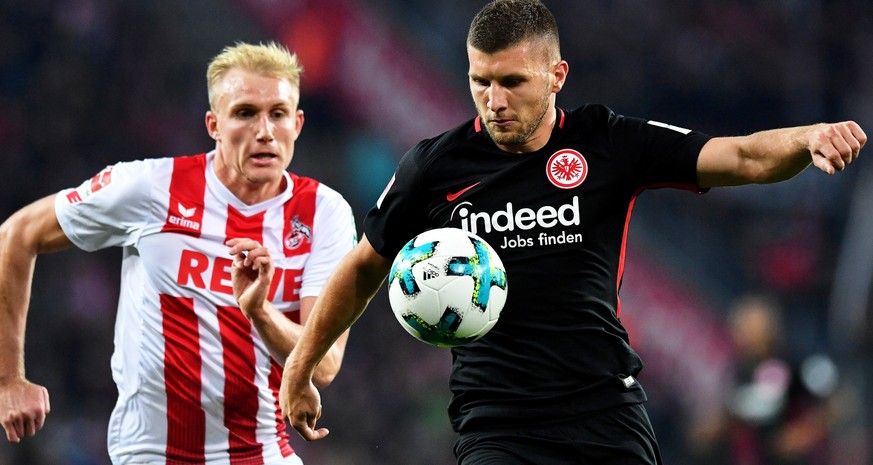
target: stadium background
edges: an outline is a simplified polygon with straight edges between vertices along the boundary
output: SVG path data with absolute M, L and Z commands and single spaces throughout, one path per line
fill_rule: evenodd
M 325 182 L 345 194 L 360 221 L 390 176 L 395 163 L 410 145 L 474 116 L 467 89 L 464 39 L 471 17 L 484 2 L 464 0 L 202 0 L 141 2 L 101 0 L 0 0 L 0 219 L 36 198 L 79 183 L 113 161 L 204 152 L 213 146 L 204 129 L 206 64 L 221 48 L 236 41 L 279 40 L 297 51 L 306 69 L 301 86 L 306 123 L 291 169 Z M 871 464 L 873 377 L 866 355 L 871 347 L 871 299 L 873 166 L 867 153 L 857 165 L 833 178 L 811 169 L 786 184 L 714 190 L 704 196 L 664 190 L 645 192 L 637 202 L 631 226 L 622 315 L 647 366 L 642 375 L 667 464 L 691 463 L 695 420 L 712 414 L 726 398 L 734 359 L 725 322 L 729 305 L 747 292 L 764 291 L 777 296 L 785 310 L 786 357 L 797 360 L 815 353 L 827 353 L 839 366 L 839 416 L 827 430 L 832 445 L 823 463 Z M 873 8 L 868 0 L 694 1 L 551 1 L 571 74 L 557 102 L 566 107 L 602 101 L 621 114 L 646 117 L 723 136 L 769 128 L 852 118 L 873 134 Z M 116 395 L 109 369 L 120 251 L 89 253 L 73 251 L 38 259 L 26 345 L 27 376 L 50 390 L 52 412 L 42 433 L 18 445 L 0 444 L 0 465 L 106 464 L 105 426 Z M 451 465 L 453 437 L 445 413 L 450 352 L 420 344 L 399 329 L 382 293 L 353 329 L 342 373 L 324 393 L 325 414 L 319 424 L 332 428 L 330 439 L 307 445 L 294 434 L 292 442 L 307 463 Z

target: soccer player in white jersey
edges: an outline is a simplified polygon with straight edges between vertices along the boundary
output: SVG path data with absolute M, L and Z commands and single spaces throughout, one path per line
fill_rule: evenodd
M 303 463 L 290 446 L 277 400 L 283 362 L 299 338 L 306 318 L 331 271 L 356 242 L 356 231 L 350 206 L 337 192 L 314 180 L 287 172 L 305 118 L 298 106 L 300 68 L 295 56 L 279 44 L 239 44 L 225 49 L 211 61 L 207 73 L 210 109 L 204 117 L 208 133 L 216 142 L 215 150 L 198 155 L 124 162 L 109 166 L 77 187 L 48 196 L 17 211 L 0 226 L 0 421 L 11 443 L 40 431 L 50 410 L 48 390 L 27 380 L 22 346 L 36 255 L 74 246 L 89 251 L 117 245 L 123 249 L 122 276 L 111 371 L 120 395 L 109 423 L 108 450 L 114 464 L 251 464 L 286 465 Z M 341 337 L 318 368 L 318 383 L 327 385 L 340 369 L 346 338 Z

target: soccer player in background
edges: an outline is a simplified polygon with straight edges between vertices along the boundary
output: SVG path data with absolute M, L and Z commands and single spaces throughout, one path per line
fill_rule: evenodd
M 628 218 L 636 197 L 645 187 L 677 187 L 699 192 L 717 186 L 778 182 L 793 177 L 812 164 L 829 175 L 842 170 L 858 156 L 867 136 L 854 121 L 770 130 L 739 137 L 716 137 L 658 122 L 618 115 L 603 105 L 588 104 L 572 110 L 556 107 L 556 95 L 567 81 L 568 63 L 561 58 L 556 20 L 539 0 L 494 0 L 481 9 L 473 19 L 467 39 L 470 90 L 479 116 L 445 133 L 423 141 L 404 155 L 381 197 L 365 218 L 364 235 L 355 250 L 344 258 L 317 301 L 304 332 L 287 361 L 280 396 L 283 414 L 306 440 L 322 439 L 329 431 L 315 426 L 321 414 L 320 395 L 311 381 L 318 362 L 333 343 L 359 317 L 384 280 L 396 253 L 415 235 L 436 227 L 461 227 L 481 236 L 496 248 L 506 268 L 510 291 L 497 325 L 480 340 L 452 349 L 450 420 L 459 437 L 454 450 L 460 464 L 660 464 L 659 448 L 644 406 L 646 396 L 637 376 L 642 366 L 621 323 L 618 293 L 621 282 Z M 581 238 L 581 242 L 548 240 L 563 234 Z M 555 211 L 570 212 L 556 219 Z
M 828 431 L 836 421 L 840 407 L 836 393 L 838 372 L 829 357 L 820 352 L 797 361 L 786 352 L 788 338 L 782 317 L 784 309 L 776 297 L 765 293 L 750 292 L 736 299 L 730 307 L 726 323 L 730 331 L 734 356 L 731 383 L 718 413 L 706 417 L 706 422 L 694 424 L 691 432 L 695 463 L 714 465 L 746 464 L 791 465 L 825 463 L 828 455 Z
M 120 395 L 110 418 L 108 448 L 113 463 L 256 463 L 286 465 L 303 463 L 292 449 L 277 403 L 282 364 L 298 339 L 315 300 L 340 258 L 355 246 L 356 230 L 350 207 L 340 194 L 318 181 L 287 172 L 305 117 L 298 107 L 300 70 L 296 56 L 279 44 L 239 44 L 225 49 L 208 64 L 207 79 L 210 109 L 204 118 L 209 135 L 216 141 L 215 150 L 198 155 L 123 162 L 108 167 L 81 185 L 50 195 L 17 211 L 0 226 L 0 420 L 10 442 L 17 442 L 41 429 L 50 409 L 48 391 L 25 378 L 23 342 L 36 255 L 75 246 L 88 251 L 115 246 L 123 248 L 122 275 L 111 370 Z M 315 375 L 317 385 L 327 385 L 340 369 L 347 335 L 342 335 L 332 345 Z

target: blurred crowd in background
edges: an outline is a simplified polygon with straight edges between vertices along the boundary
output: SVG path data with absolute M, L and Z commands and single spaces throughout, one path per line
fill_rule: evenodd
M 360 221 L 377 198 L 402 154 L 415 143 L 475 116 L 467 85 L 465 39 L 470 19 L 485 1 L 375 0 L 0 0 L 0 222 L 28 202 L 78 184 L 115 161 L 202 153 L 214 147 L 203 126 L 207 105 L 205 69 L 210 58 L 232 43 L 278 40 L 297 52 L 304 67 L 301 104 L 307 118 L 290 170 L 318 179 L 345 194 Z M 645 191 L 637 202 L 631 223 L 622 300 L 623 319 L 646 366 L 640 378 L 650 395 L 649 407 L 667 464 L 873 465 L 873 368 L 867 356 L 873 346 L 871 283 L 873 275 L 873 164 L 869 147 L 847 171 L 831 177 L 813 169 L 784 184 L 717 189 L 703 195 L 665 190 Z M 873 7 L 868 0 L 681 0 L 672 2 L 631 0 L 545 0 L 558 19 L 569 78 L 557 104 L 570 109 L 587 102 L 605 103 L 619 114 L 649 118 L 718 135 L 742 134 L 768 128 L 853 119 L 873 135 Z M 50 391 L 52 411 L 42 432 L 18 445 L 0 444 L 0 465 L 107 465 L 105 429 L 116 394 L 109 367 L 121 251 L 108 250 L 90 254 L 74 251 L 40 257 L 36 269 L 26 343 L 26 376 Z M 325 413 L 319 424 L 331 428 L 330 438 L 310 445 L 294 435 L 291 442 L 307 464 L 452 465 L 453 435 L 446 416 L 450 352 L 414 341 L 395 323 L 382 292 L 352 330 L 342 373 L 323 393 Z

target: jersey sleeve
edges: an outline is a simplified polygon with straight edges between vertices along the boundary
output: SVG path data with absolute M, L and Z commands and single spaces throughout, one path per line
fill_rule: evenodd
M 711 139 L 710 135 L 663 123 L 637 118 L 613 115 L 610 124 L 611 141 L 622 156 L 634 162 L 629 165 L 630 175 L 637 187 L 675 187 L 686 188 L 700 191 L 697 181 L 697 159 L 704 144 Z
M 70 188 L 60 191 L 55 198 L 55 211 L 59 222 L 64 232 L 74 245 L 86 251 L 93 251 L 108 247 L 133 245 L 137 243 L 146 223 L 149 210 L 150 182 L 150 164 L 145 161 L 119 163 L 105 168 L 96 175 L 75 188 Z
M 314 217 L 312 249 L 303 272 L 300 293 L 300 297 L 318 296 L 330 276 L 335 270 L 339 261 L 357 244 L 357 232 L 351 207 L 340 194 L 321 183 Z
M 376 204 L 368 213 L 364 220 L 364 232 L 369 242 L 380 255 L 392 259 L 405 243 L 426 228 L 426 209 L 419 203 L 422 196 L 418 190 L 421 186 L 421 165 L 418 161 L 423 142 L 404 155 Z

